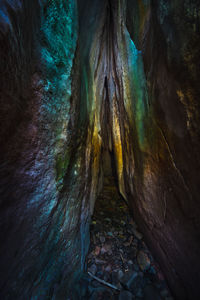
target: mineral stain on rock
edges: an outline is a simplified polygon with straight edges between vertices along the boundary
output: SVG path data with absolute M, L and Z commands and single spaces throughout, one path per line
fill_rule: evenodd
M 163 299 L 198 300 L 200 292 L 200 236 L 200 182 L 200 141 L 199 137 L 200 119 L 199 90 L 200 12 L 199 1 L 195 0 L 40 0 L 31 1 L 14 0 L 2 0 L 0 5 L 0 215 L 0 299 L 6 300 L 49 299 L 59 300 L 96 299 Z

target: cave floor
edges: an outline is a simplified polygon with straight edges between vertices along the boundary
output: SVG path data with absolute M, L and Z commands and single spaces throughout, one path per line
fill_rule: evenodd
M 118 299 L 122 300 L 135 299 L 155 300 L 159 299 L 172 300 L 170 293 L 163 275 L 158 265 L 154 260 L 143 240 L 143 235 L 139 232 L 136 224 L 130 215 L 127 205 L 120 196 L 115 185 L 113 176 L 105 179 L 105 182 L 102 191 L 96 201 L 95 209 L 90 230 L 91 238 L 91 242 L 89 252 L 86 261 L 87 268 L 88 284 L 85 295 L 82 299 L 96 300 L 105 299 Z M 108 287 L 107 283 L 111 284 L 113 287 Z M 98 278 L 104 281 L 99 283 Z

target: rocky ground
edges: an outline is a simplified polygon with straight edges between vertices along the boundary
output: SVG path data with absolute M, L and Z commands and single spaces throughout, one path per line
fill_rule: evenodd
M 174 300 L 171 296 L 163 275 L 144 242 L 142 234 L 139 231 L 136 224 L 130 215 L 126 204 L 120 196 L 117 191 L 114 183 L 114 179 L 111 177 L 106 179 L 103 189 L 96 202 L 95 210 L 91 227 L 91 243 L 89 253 L 86 260 L 87 266 L 87 273 L 83 279 L 85 282 L 85 288 L 82 299 L 94 300 L 113 299 L 126 300 L 133 299 L 156 300 L 160 299 L 169 300 Z

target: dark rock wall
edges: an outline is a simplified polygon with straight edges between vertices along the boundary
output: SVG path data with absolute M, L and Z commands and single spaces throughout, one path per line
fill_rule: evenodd
M 82 202 L 86 182 L 84 177 L 85 171 L 83 159 L 84 142 L 80 148 L 80 141 L 85 133 L 78 126 L 80 103 L 77 99 L 76 91 L 79 87 L 79 80 L 77 72 L 73 71 L 73 63 L 77 43 L 78 27 L 78 13 L 76 3 L 72 1 L 1 1 L 0 45 L 1 101 L 1 190 L 1 232 L 1 286 L 0 299 L 44 299 L 51 298 L 64 299 L 69 294 L 69 286 L 73 278 L 79 273 L 83 263 L 85 244 L 88 245 L 88 233 L 85 237 L 86 224 L 84 209 Z M 72 82 L 72 72 L 76 81 L 76 88 Z
M 0 203 L 1 279 L 0 295 L 2 299 L 66 299 L 72 290 L 76 298 L 74 282 L 84 268 L 84 260 L 89 244 L 89 228 L 90 216 L 93 211 L 96 197 L 102 185 L 104 153 L 114 152 L 119 190 L 130 206 L 155 256 L 159 260 L 171 288 L 178 299 L 197 299 L 199 276 L 199 224 L 200 216 L 198 195 L 199 191 L 199 84 L 199 8 L 196 1 L 131 1 L 126 0 L 48 1 L 7 1 L 0 2 L 1 15 L 0 22 L 0 72 L 1 76 L 0 97 L 0 138 L 1 142 L 0 187 L 1 199 Z
M 199 272 L 200 262 L 199 258 L 200 240 L 199 234 L 200 230 L 199 223 L 200 218 L 199 185 L 200 164 L 199 155 L 200 144 L 199 133 L 200 120 L 199 99 L 200 92 L 198 80 L 200 73 L 199 57 L 200 41 L 200 21 L 199 17 L 200 9 L 197 1 L 135 1 L 127 1 L 127 26 L 131 36 L 136 45 L 142 52 L 149 96 L 149 112 L 144 121 L 146 125 L 145 130 L 146 142 L 145 151 L 142 151 L 142 160 L 138 171 L 135 177 L 136 196 L 134 205 L 135 215 L 144 231 L 148 240 L 156 255 L 159 259 L 171 287 L 178 299 L 199 299 Z

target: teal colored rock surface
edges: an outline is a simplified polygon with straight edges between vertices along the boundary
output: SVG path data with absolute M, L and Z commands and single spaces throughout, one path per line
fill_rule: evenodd
M 109 174 L 110 164 L 114 165 L 117 188 L 133 214 L 140 228 L 138 234 L 143 237 L 162 268 L 174 297 L 178 299 L 198 299 L 199 291 L 200 204 L 199 199 L 200 142 L 199 138 L 200 118 L 199 95 L 200 6 L 197 1 L 100 0 L 44 0 L 38 1 L 6 0 L 0 2 L 0 203 L 0 279 L 0 299 L 71 299 L 77 295 L 76 285 L 85 269 L 85 259 L 90 243 L 89 226 L 97 197 L 101 191 L 105 176 Z M 114 159 L 111 163 L 107 156 L 109 152 Z

